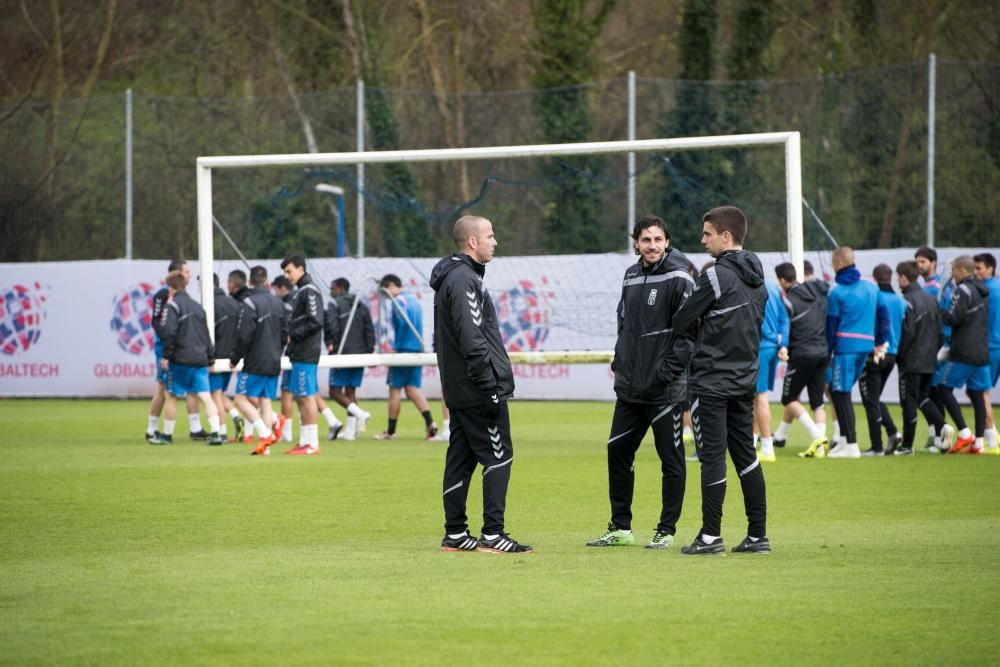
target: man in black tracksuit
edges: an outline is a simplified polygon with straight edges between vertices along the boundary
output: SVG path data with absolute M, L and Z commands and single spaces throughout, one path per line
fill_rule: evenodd
M 887 449 L 886 454 L 909 455 L 913 453 L 913 443 L 915 435 L 918 409 L 922 411 L 928 424 L 933 427 L 935 433 L 941 433 L 944 425 L 943 416 L 930 397 L 931 383 L 937 362 L 937 352 L 943 344 L 943 334 L 940 313 L 936 300 L 919 285 L 917 264 L 913 261 L 904 261 L 897 265 L 896 270 L 903 297 L 907 303 L 897 354 L 899 396 L 903 414 L 903 438 L 899 446 L 891 451 Z
M 350 292 L 350 283 L 346 278 L 340 277 L 331 282 L 330 293 L 333 300 L 328 304 L 324 319 L 324 338 L 328 354 L 369 354 L 375 351 L 375 334 L 369 308 L 358 296 Z M 346 428 L 338 437 L 343 440 L 355 440 L 358 432 L 363 432 L 371 416 L 356 403 L 356 391 L 363 379 L 364 371 L 364 367 L 329 369 L 329 396 L 347 410 Z
M 681 252 L 669 247 L 670 235 L 662 218 L 646 215 L 636 222 L 633 232 L 634 247 L 641 260 L 626 270 L 618 310 L 618 335 L 613 366 L 617 399 L 607 446 L 611 520 L 603 536 L 586 544 L 594 547 L 631 545 L 636 541 L 631 529 L 635 454 L 648 430 L 653 429 L 655 447 L 661 462 L 661 514 L 654 534 L 646 548 L 663 549 L 672 545 L 683 502 L 686 472 L 682 436 L 682 422 L 687 396 L 686 368 L 692 345 L 687 338 L 675 339 L 672 334 L 672 317 L 691 292 L 694 282 L 687 269 L 689 261 Z
M 282 260 L 282 269 L 286 277 L 298 288 L 292 301 L 292 310 L 289 322 L 287 354 L 292 365 L 289 386 L 299 408 L 301 423 L 299 444 L 285 454 L 310 455 L 319 454 L 318 427 L 318 364 L 322 349 L 322 337 L 324 310 L 322 293 L 306 270 L 306 259 L 300 255 L 292 255 Z
M 519 543 L 504 532 L 505 503 L 513 455 L 507 402 L 514 390 L 513 372 L 499 329 L 495 308 L 483 283 L 486 264 L 493 258 L 496 242 L 490 220 L 474 216 L 463 216 L 454 225 L 453 236 L 458 252 L 441 260 L 432 270 L 430 284 L 434 291 L 435 346 L 444 399 L 451 412 L 451 428 L 443 481 L 443 500 L 445 516 L 445 535 L 440 548 L 446 551 L 483 551 L 497 553 L 524 553 L 533 550 L 530 546 Z M 477 463 L 482 466 L 483 514 L 484 522 L 479 540 L 469 534 L 466 504 L 470 480 Z
M 241 308 L 240 303 L 236 298 L 227 294 L 220 288 L 217 274 L 213 274 L 214 290 L 214 325 L 216 354 L 217 358 L 229 359 L 236 341 L 237 327 Z M 210 378 L 211 393 L 220 415 L 220 435 L 226 437 L 225 414 L 230 414 L 234 422 L 234 442 L 240 441 L 243 436 L 244 422 L 225 394 L 228 388 L 232 373 L 211 373 Z
M 715 260 L 715 265 L 699 275 L 693 292 L 673 318 L 675 335 L 691 334 L 700 319 L 689 371 L 692 421 L 701 452 L 702 526 L 691 546 L 681 548 L 684 554 L 725 554 L 721 533 L 721 519 L 726 490 L 726 455 L 727 448 L 739 474 L 748 522 L 748 535 L 733 552 L 770 553 L 770 546 L 766 534 L 766 497 L 764 476 L 753 445 L 753 406 L 759 362 L 760 333 L 767 296 L 761 264 L 756 255 L 741 248 L 748 228 L 744 214 L 736 207 L 722 206 L 711 210 L 704 215 L 702 244 Z

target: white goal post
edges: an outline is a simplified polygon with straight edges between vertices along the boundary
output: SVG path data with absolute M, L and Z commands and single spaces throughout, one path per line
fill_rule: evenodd
M 798 275 L 803 275 L 804 243 L 803 239 L 800 134 L 794 131 L 735 135 L 562 144 L 384 151 L 199 157 L 196 162 L 197 184 L 198 256 L 202 276 L 212 276 L 214 262 L 213 239 L 212 170 L 285 166 L 459 161 L 508 159 L 664 151 L 680 151 L 774 145 L 784 146 L 788 253 Z M 379 365 L 436 365 L 435 354 L 322 355 L 320 367 L 355 367 Z M 552 351 L 510 354 L 513 363 L 590 363 L 610 361 L 611 351 Z M 214 322 L 214 290 L 212 281 L 203 279 L 201 283 L 201 300 L 209 322 Z M 213 370 L 220 371 L 229 370 L 227 361 L 219 360 Z

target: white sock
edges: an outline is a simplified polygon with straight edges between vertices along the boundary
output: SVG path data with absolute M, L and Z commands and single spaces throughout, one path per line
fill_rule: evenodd
M 355 402 L 351 402 L 346 408 L 348 415 L 356 417 L 363 417 L 366 413 Z
M 962 429 L 961 429 L 958 434 L 959 438 L 967 438 L 972 436 L 972 434 L 971 430 L 967 427 Z
M 266 427 L 262 419 L 258 419 L 257 421 L 252 424 L 252 431 L 258 436 L 262 438 L 269 436 L 272 430 Z
M 620 532 L 627 535 L 632 533 L 631 529 L 618 529 L 619 531 Z
M 197 432 L 203 430 L 202 427 L 199 414 L 195 414 L 193 415 L 189 415 L 189 426 L 191 432 Z
M 833 436 L 832 440 L 836 443 L 840 440 L 840 432 L 839 421 L 833 421 Z
M 343 437 L 352 437 L 356 436 L 357 418 L 356 416 L 348 416 L 346 419 L 346 424 L 344 432 Z
M 759 538 L 751 536 L 748 535 L 748 539 L 752 542 L 756 542 L 760 540 L 762 538 Z
M 287 442 L 291 442 L 293 437 L 293 424 L 291 419 L 287 419 L 282 430 L 282 439 Z
M 228 411 L 229 416 L 234 419 L 240 418 L 241 416 L 240 412 L 234 407 Z
M 975 439 L 975 442 L 973 446 L 974 449 L 980 450 L 983 448 L 984 444 L 984 438 L 980 437 Z
M 753 441 L 754 449 L 756 450 L 758 446 L 758 443 L 760 438 L 759 434 L 755 433 L 753 435 Z
M 319 427 L 318 424 L 314 424 L 309 427 L 309 443 L 311 446 L 318 447 L 319 443 L 318 431 Z
M 158 416 L 149 415 L 147 429 L 147 433 L 151 435 L 156 432 L 158 428 L 159 418 Z
M 163 433 L 166 435 L 172 436 L 174 432 L 175 428 L 176 420 L 168 420 L 164 419 L 164 429 Z
M 336 417 L 333 412 L 331 408 L 328 407 L 322 411 L 322 415 L 326 421 L 329 427 L 333 428 L 341 425 L 341 423 Z
M 789 422 L 782 421 L 774 434 L 774 438 L 780 440 L 785 440 L 789 429 L 791 425 Z
M 456 534 L 448 534 L 448 538 L 453 539 L 458 539 L 462 537 L 465 537 L 468 533 L 466 532 L 462 532 L 464 533 Z
M 773 453 L 773 437 L 761 437 L 761 452 L 764 454 L 769 454 Z
M 218 432 L 220 436 L 226 436 L 227 434 L 227 426 L 226 422 L 222 421 L 220 421 Z
M 446 435 L 450 433 L 450 419 L 447 419 L 443 420 L 443 426 L 441 430 L 441 433 Z
M 210 433 L 221 433 L 220 428 L 220 421 L 218 415 L 214 416 L 209 416 L 208 419 L 210 429 Z
M 986 442 L 990 448 L 994 448 L 998 446 L 998 435 L 996 427 L 985 430 L 985 438 Z
M 484 534 L 482 535 L 482 539 L 489 540 L 493 540 L 495 539 L 500 536 L 495 534 L 490 535 Z
M 938 437 L 934 425 L 929 424 L 928 427 L 928 433 L 929 437 L 930 437 L 936 441 L 937 441 Z
M 825 434 L 825 429 L 816 424 L 812 417 L 808 413 L 803 413 L 797 418 L 804 427 L 806 428 L 812 439 L 817 439 L 823 437 Z
M 716 540 L 720 539 L 720 536 L 714 536 L 702 534 L 701 537 L 702 541 L 707 544 L 712 544 Z
M 688 426 L 684 426 L 683 429 L 683 437 L 689 438 L 693 438 L 693 432 L 692 428 Z

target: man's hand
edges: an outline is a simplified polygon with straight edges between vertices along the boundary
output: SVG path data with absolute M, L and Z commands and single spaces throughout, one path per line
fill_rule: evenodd
M 777 355 L 779 360 L 783 362 L 787 362 L 789 357 L 787 348 L 783 346 L 783 347 L 779 348 Z
M 164 358 L 160 360 L 160 368 L 163 370 L 168 370 L 169 368 L 169 361 Z
M 495 420 L 500 417 L 501 409 L 501 404 L 499 388 L 495 387 L 493 389 L 485 393 L 483 403 L 483 414 L 490 420 Z

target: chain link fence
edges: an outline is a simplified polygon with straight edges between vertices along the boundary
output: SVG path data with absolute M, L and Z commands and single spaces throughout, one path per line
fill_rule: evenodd
M 213 211 L 236 245 L 251 257 L 278 257 L 297 250 L 312 256 L 334 256 L 337 242 L 331 203 L 313 187 L 324 182 L 344 188 L 348 251 L 355 250 L 356 198 L 365 197 L 366 255 L 431 255 L 447 252 L 450 222 L 464 210 L 474 210 L 497 221 L 504 254 L 532 255 L 573 251 L 559 240 L 577 232 L 575 219 L 558 219 L 564 200 L 585 191 L 605 232 L 589 241 L 589 251 L 620 251 L 626 246 L 628 173 L 625 155 L 562 163 L 528 160 L 367 167 L 363 188 L 354 168 L 226 170 L 215 173 Z M 802 134 L 804 196 L 816 216 L 805 214 L 806 248 L 825 249 L 837 242 L 866 248 L 920 245 L 927 239 L 928 171 L 928 62 L 808 79 L 744 82 L 695 82 L 637 78 L 635 102 L 636 139 L 691 135 L 689 100 L 699 99 L 698 135 L 797 130 Z M 105 96 L 53 106 L 39 101 L 0 109 L 0 133 L 7 157 L 0 166 L 0 227 L 3 231 L 2 261 L 120 258 L 126 254 L 125 96 Z M 196 256 L 195 158 L 203 155 L 306 153 L 305 118 L 322 152 L 355 151 L 357 144 L 357 88 L 348 88 L 290 98 L 208 99 L 133 95 L 134 258 Z M 435 148 L 546 143 L 542 113 L 544 95 L 586 100 L 589 127 L 581 142 L 628 139 L 629 109 L 628 81 L 624 78 L 590 83 L 575 89 L 435 94 L 416 90 L 366 90 L 367 150 Z M 980 246 L 995 236 L 1000 200 L 1000 63 L 937 61 L 934 180 L 935 243 L 942 246 Z M 636 156 L 637 213 L 654 212 L 667 218 L 681 247 L 691 247 L 699 238 L 701 212 L 721 203 L 734 203 L 748 210 L 753 228 L 749 246 L 756 250 L 782 250 L 785 242 L 783 156 L 778 148 Z M 217 258 L 237 255 L 218 234 Z

